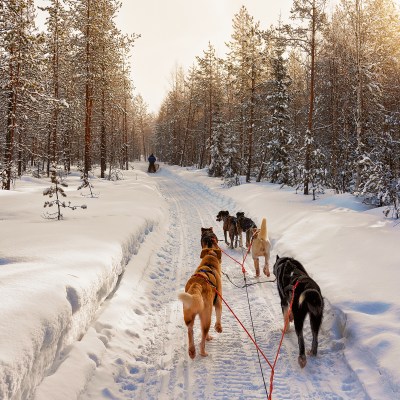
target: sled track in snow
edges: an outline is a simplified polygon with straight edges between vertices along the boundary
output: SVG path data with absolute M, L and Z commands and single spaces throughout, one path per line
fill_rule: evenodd
M 215 195 L 207 188 L 197 183 L 188 181 L 163 168 L 158 176 L 161 191 L 170 205 L 169 227 L 164 242 L 161 242 L 152 263 L 148 267 L 147 273 L 154 277 L 147 301 L 149 310 L 144 330 L 147 337 L 147 345 L 137 353 L 129 374 L 123 373 L 115 377 L 120 387 L 118 399 L 265 399 L 266 395 L 255 347 L 227 308 L 223 306 L 222 322 L 223 330 L 221 334 L 214 332 L 215 314 L 213 318 L 210 333 L 214 339 L 205 345 L 210 356 L 204 358 L 198 355 L 192 361 L 187 354 L 187 333 L 182 314 L 182 306 L 177 297 L 177 293 L 183 290 L 186 282 L 200 261 L 200 228 L 213 226 L 218 238 L 223 239 L 222 224 L 214 220 L 216 215 L 221 208 L 235 212 L 234 203 L 222 196 Z M 297 363 L 297 339 L 293 326 L 285 338 L 275 372 L 273 398 L 281 400 L 308 399 L 332 400 L 341 399 L 369 399 L 354 373 L 348 366 L 338 340 L 332 337 L 330 330 L 331 317 L 324 320 L 321 328 L 319 354 L 316 358 L 308 357 L 307 367 L 302 371 Z M 274 283 L 265 283 L 248 287 L 256 334 L 259 345 L 271 363 L 273 363 L 281 334 L 282 320 L 279 297 Z M 223 296 L 246 327 L 252 333 L 251 325 L 245 289 L 236 288 L 223 275 Z M 236 284 L 243 285 L 243 278 L 240 266 L 223 255 L 223 270 Z M 269 392 L 270 368 L 260 355 L 266 383 Z M 221 247 L 238 260 L 243 259 L 240 249 L 228 250 L 224 243 L 220 242 Z M 253 281 L 254 267 L 249 256 L 245 265 L 249 276 L 248 281 Z M 306 320 L 304 333 L 306 348 L 310 348 L 310 327 Z M 197 352 L 200 339 L 199 320 L 195 324 L 195 341 Z M 326 300 L 325 316 L 334 312 Z M 337 393 L 337 381 L 342 382 L 342 391 Z M 268 230 L 273 233 L 273 226 Z

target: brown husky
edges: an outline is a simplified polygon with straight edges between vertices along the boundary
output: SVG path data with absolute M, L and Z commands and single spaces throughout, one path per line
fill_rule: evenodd
M 222 331 L 221 319 L 222 311 L 222 300 L 216 293 L 214 288 L 222 295 L 221 264 L 221 249 L 204 248 L 201 253 L 201 261 L 195 272 L 189 279 L 185 287 L 185 293 L 181 293 L 177 296 L 183 303 L 183 308 L 184 320 L 188 328 L 189 356 L 194 359 L 196 352 L 193 335 L 193 327 L 196 315 L 199 315 L 201 325 L 202 337 L 200 345 L 200 355 L 204 356 L 208 355 L 205 349 L 205 341 L 213 338 L 208 334 L 211 323 L 212 307 L 214 304 L 216 316 L 215 330 L 220 334 Z

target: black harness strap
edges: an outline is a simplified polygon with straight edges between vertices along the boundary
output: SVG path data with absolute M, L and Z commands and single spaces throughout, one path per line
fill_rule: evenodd
M 209 284 L 216 289 L 217 289 L 216 285 L 211 282 L 209 275 L 210 274 L 214 276 L 215 280 L 217 280 L 214 272 L 215 271 L 202 269 L 197 272 L 198 273 L 200 273 L 201 272 L 206 274 L 207 278 L 208 279 L 206 279 Z M 214 305 L 218 296 L 216 292 L 213 302 Z M 196 273 L 195 275 L 192 276 L 196 276 Z

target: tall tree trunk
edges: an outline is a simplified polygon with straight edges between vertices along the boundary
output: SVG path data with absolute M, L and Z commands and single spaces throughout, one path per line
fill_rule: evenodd
M 356 0 L 356 79 L 357 83 L 356 92 L 357 96 L 356 115 L 356 125 L 357 147 L 357 157 L 361 156 L 362 148 L 362 76 L 361 53 L 361 0 Z M 361 168 L 358 158 L 357 161 L 355 185 L 355 191 L 357 191 L 359 187 L 361 178 Z
M 255 83 L 254 72 L 252 73 L 251 86 L 250 109 L 250 122 L 248 130 L 248 158 L 247 165 L 246 182 L 250 182 L 251 171 L 252 167 L 253 140 L 254 124 L 255 90 Z
M 53 68 L 54 90 L 54 96 L 55 100 L 53 112 L 52 136 L 51 139 L 51 162 L 56 165 L 57 159 L 57 140 L 58 126 L 59 104 L 59 51 L 58 47 L 59 43 L 58 30 L 58 13 L 55 23 L 55 25 L 53 48 Z M 56 3 L 57 13 L 59 8 L 59 4 L 58 1 Z
M 259 173 L 257 177 L 256 182 L 260 182 L 262 177 L 264 168 L 265 162 L 267 156 L 268 150 L 267 146 L 266 145 L 264 152 L 262 161 L 260 166 Z
M 304 190 L 304 194 L 309 195 L 309 178 L 311 167 L 311 159 L 312 145 L 311 141 L 313 138 L 313 121 L 314 107 L 314 103 L 315 75 L 315 49 L 316 45 L 315 41 L 316 31 L 316 13 L 315 0 L 313 0 L 312 13 L 312 17 L 311 46 L 310 51 L 311 49 L 310 86 L 309 105 L 307 135 L 305 162 Z
M 16 71 L 14 69 L 13 60 L 15 53 L 15 49 L 13 45 L 10 48 L 10 56 L 9 73 L 10 85 L 8 94 L 7 117 L 7 124 L 5 148 L 4 158 L 5 170 L 5 177 L 3 178 L 2 189 L 11 190 L 12 171 L 14 148 L 14 144 L 16 129 L 17 95 L 17 86 L 19 79 L 19 62 Z
M 85 139 L 84 162 L 84 171 L 87 175 L 91 168 L 91 121 L 92 117 L 93 97 L 93 87 L 91 72 L 91 56 L 90 37 L 91 33 L 90 29 L 91 7 L 91 0 L 87 0 L 86 42 L 86 71 L 85 94 Z
M 189 102 L 188 114 L 187 116 L 185 130 L 183 142 L 183 145 L 181 153 L 180 166 L 183 167 L 185 154 L 186 152 L 187 140 L 189 132 L 191 118 L 192 100 L 192 90 L 191 90 Z
M 105 91 L 103 86 L 101 94 L 101 127 L 100 148 L 100 162 L 101 174 L 101 178 L 105 178 L 106 164 L 106 158 L 107 154 L 106 153 L 106 131 L 105 110 Z

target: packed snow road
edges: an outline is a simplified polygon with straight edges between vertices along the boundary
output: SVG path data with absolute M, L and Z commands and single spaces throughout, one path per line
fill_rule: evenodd
M 169 205 L 169 216 L 157 230 L 148 235 L 137 254 L 133 256 L 115 293 L 106 303 L 93 326 L 98 334 L 103 334 L 106 351 L 81 399 L 267 399 L 265 385 L 269 393 L 270 369 L 266 362 L 261 358 L 265 387 L 255 347 L 227 308 L 223 306 L 222 322 L 223 332 L 219 334 L 213 331 L 214 318 L 210 332 L 214 339 L 205 345 L 210 356 L 204 358 L 197 354 L 200 335 L 199 320 L 195 324 L 196 356 L 194 360 L 188 357 L 187 333 L 182 314 L 182 305 L 176 297 L 200 261 L 200 228 L 213 226 L 219 238 L 223 238 L 222 225 L 214 219 L 219 210 L 239 211 L 233 202 L 198 183 L 185 179 L 164 167 L 150 179 L 157 179 L 162 193 Z M 343 341 L 340 333 L 345 322 L 344 317 L 330 306 L 326 298 L 325 315 L 320 334 L 319 355 L 315 358 L 309 357 L 306 368 L 301 370 L 297 363 L 297 340 L 293 327 L 285 337 L 277 365 L 273 382 L 273 399 L 369 399 L 367 394 L 346 361 L 343 352 Z M 282 320 L 279 298 L 275 283 L 260 283 L 248 287 L 249 300 L 258 344 L 270 361 L 274 359 L 281 335 Z M 235 287 L 244 285 L 240 266 L 224 255 L 221 268 L 230 277 L 223 276 L 223 296 L 245 326 L 252 332 L 246 289 Z M 120 312 L 122 303 L 124 308 L 117 326 L 107 325 L 108 317 L 116 310 Z M 249 256 L 245 266 L 249 282 L 255 282 L 252 260 Z M 229 250 L 222 241 L 221 248 L 240 261 L 243 255 L 240 249 Z M 305 325 L 306 348 L 310 348 L 310 330 L 308 320 Z M 272 248 L 271 267 L 278 250 Z M 269 235 L 274 244 L 274 231 L 270 226 Z M 255 221 L 260 224 L 262 214 Z M 252 210 L 241 210 L 250 214 Z M 260 281 L 269 280 L 263 276 Z

